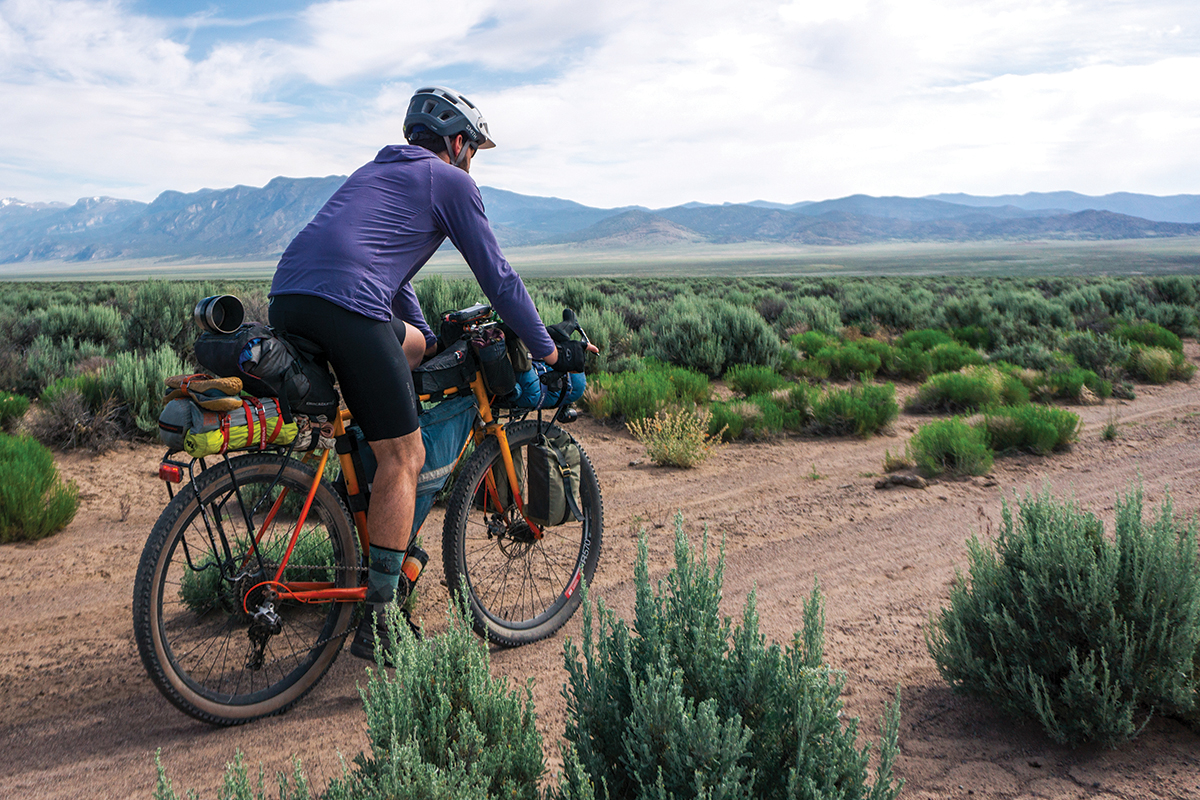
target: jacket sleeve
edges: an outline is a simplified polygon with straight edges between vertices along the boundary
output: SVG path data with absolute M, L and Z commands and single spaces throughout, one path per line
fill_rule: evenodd
M 482 198 L 473 180 L 458 168 L 447 165 L 445 169 L 436 169 L 432 189 L 434 220 L 463 256 L 486 295 L 503 320 L 521 337 L 533 358 L 542 359 L 556 350 L 521 279 L 504 257 L 485 214 Z
M 424 336 L 427 346 L 436 344 L 437 338 L 424 317 L 412 283 L 410 281 L 403 284 L 394 296 L 391 305 L 393 315 L 415 326 Z

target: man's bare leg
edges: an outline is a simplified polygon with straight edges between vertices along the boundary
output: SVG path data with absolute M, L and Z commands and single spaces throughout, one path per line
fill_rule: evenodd
M 403 605 L 411 587 L 402 571 L 403 558 L 409 542 L 414 514 L 416 487 L 420 470 L 424 460 L 424 447 L 419 430 L 401 437 L 370 442 L 377 461 L 368 514 L 368 528 L 371 540 L 366 601 L 368 609 L 350 647 L 352 655 L 374 659 L 376 640 L 387 635 L 382 623 L 382 608 L 393 600 Z

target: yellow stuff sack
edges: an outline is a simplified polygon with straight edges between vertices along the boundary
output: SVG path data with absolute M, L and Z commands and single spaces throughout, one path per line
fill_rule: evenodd
M 238 450 L 263 449 L 272 445 L 287 445 L 296 438 L 298 431 L 297 423 L 284 423 L 277 399 L 244 397 L 242 407 L 228 411 L 213 411 L 205 410 L 189 399 L 176 399 L 169 402 L 160 416 L 160 434 L 166 443 L 174 449 L 181 449 L 195 458 Z

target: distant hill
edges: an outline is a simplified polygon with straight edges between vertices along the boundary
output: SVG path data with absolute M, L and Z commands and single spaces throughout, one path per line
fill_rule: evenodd
M 1127 239 L 1200 235 L 1200 194 L 1163 197 L 1122 193 L 1093 198 L 1069 192 L 1000 196 L 940 195 L 922 198 L 851 196 L 832 200 L 786 204 L 763 201 L 717 205 L 694 203 L 654 210 L 639 207 L 597 208 L 558 198 L 530 196 L 484 186 L 480 191 L 498 239 L 503 246 L 550 244 L 590 247 L 665 246 L 680 243 L 776 242 L 790 244 L 840 245 L 895 241 L 948 241 L 1063 239 Z M 106 197 L 86 197 L 71 205 L 0 200 L 0 263 L 49 260 L 86 261 L 120 258 L 267 258 L 279 254 L 344 181 L 342 175 L 319 178 L 275 178 L 262 188 L 244 186 L 187 193 L 166 191 L 149 204 Z
M 1108 211 L 1163 222 L 1200 223 L 1200 195 L 1185 194 L 1169 196 L 1158 196 L 1123 192 L 1113 193 L 1101 196 L 1090 196 L 1066 191 L 1045 193 L 1028 193 L 1020 195 L 978 196 L 963 194 L 945 194 L 931 195 L 924 199 L 937 200 L 959 205 L 980 206 L 1011 205 L 1030 211 L 1044 210 L 1079 211 L 1093 210 Z

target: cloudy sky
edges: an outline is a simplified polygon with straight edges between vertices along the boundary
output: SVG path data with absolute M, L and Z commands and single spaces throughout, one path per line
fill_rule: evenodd
M 1068 189 L 1095 195 L 1120 190 L 1164 194 L 1200 192 L 1200 3 L 1192 0 L 660 0 L 382 0 L 194 2 L 190 0 L 0 0 L 0 195 L 42 202 L 98 194 L 148 200 L 164 190 L 263 184 L 273 177 L 348 174 L 384 144 L 398 142 L 408 95 L 421 84 L 440 83 L 463 91 L 483 110 L 499 147 L 478 157 L 472 173 L 481 184 L 601 206 L 667 206 L 689 201 L 820 200 L 854 193 L 915 195 L 960 191 L 982 194 Z

